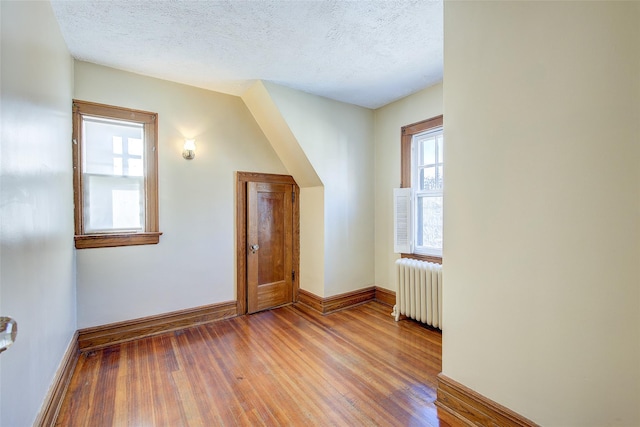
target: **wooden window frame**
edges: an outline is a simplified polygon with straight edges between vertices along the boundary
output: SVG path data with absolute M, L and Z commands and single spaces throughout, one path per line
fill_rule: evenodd
M 412 165 L 411 152 L 413 136 L 431 129 L 443 126 L 443 114 L 435 117 L 408 125 L 401 127 L 401 188 L 410 188 L 412 185 Z M 442 264 L 442 257 L 412 253 L 402 253 L 401 258 L 409 258 Z
M 75 246 L 78 249 L 157 244 L 162 233 L 159 232 L 158 195 L 157 113 L 77 100 L 73 100 L 73 180 L 74 190 Z M 82 119 L 83 115 L 133 122 L 143 124 L 144 128 L 145 172 L 144 180 L 145 192 L 145 223 L 143 232 L 85 233 L 83 213 L 84 209 L 82 158 Z

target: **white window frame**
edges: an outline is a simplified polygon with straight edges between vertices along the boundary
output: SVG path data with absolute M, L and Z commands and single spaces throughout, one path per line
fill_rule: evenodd
M 437 248 L 418 245 L 418 234 L 423 227 L 418 221 L 420 216 L 418 210 L 419 206 L 418 199 L 421 197 L 443 197 L 443 188 L 428 190 L 420 188 L 420 168 L 432 166 L 435 167 L 435 178 L 438 182 L 439 175 L 438 166 L 443 166 L 444 162 L 438 163 L 438 154 L 439 150 L 437 142 L 435 145 L 435 163 L 432 165 L 419 165 L 420 154 L 418 150 L 419 143 L 428 138 L 435 136 L 437 141 L 437 135 L 443 135 L 443 126 L 438 126 L 412 136 L 412 145 L 411 149 L 412 155 L 411 167 L 412 177 L 412 208 L 413 226 L 412 230 L 413 248 L 413 253 L 431 256 L 442 257 L 442 248 Z

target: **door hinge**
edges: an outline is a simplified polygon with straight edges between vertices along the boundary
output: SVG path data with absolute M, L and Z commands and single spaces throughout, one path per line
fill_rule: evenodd
M 295 271 L 292 271 L 292 281 L 295 282 Z

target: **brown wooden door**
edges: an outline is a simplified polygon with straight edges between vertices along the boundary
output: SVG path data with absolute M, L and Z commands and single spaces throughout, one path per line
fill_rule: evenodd
M 293 298 L 293 185 L 272 183 L 247 182 L 247 312 L 252 313 L 292 302 Z

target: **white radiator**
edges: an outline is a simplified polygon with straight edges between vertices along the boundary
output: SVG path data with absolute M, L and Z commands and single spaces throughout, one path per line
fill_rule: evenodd
M 442 329 L 442 266 L 438 264 L 406 258 L 401 258 L 396 261 L 397 278 L 396 301 L 392 314 L 397 322 L 401 314 L 437 328 Z

